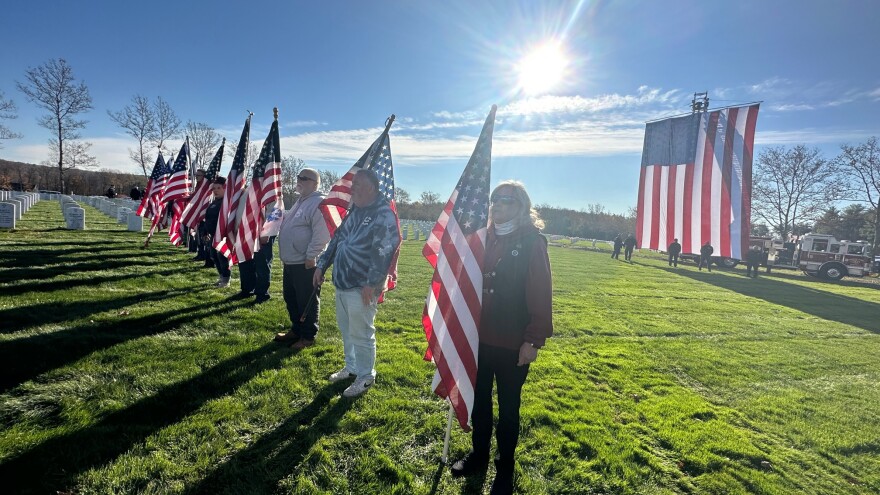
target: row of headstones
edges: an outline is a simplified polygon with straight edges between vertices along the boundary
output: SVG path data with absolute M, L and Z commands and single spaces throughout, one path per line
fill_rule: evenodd
M 85 230 L 85 210 L 81 207 L 79 203 L 69 196 L 65 195 L 55 195 L 60 204 L 65 222 L 66 228 L 72 230 Z
M 27 193 L 12 191 L 0 191 L 0 228 L 14 229 L 16 226 L 16 221 L 21 219 L 22 215 L 30 209 L 34 204 L 40 200 L 39 195 L 34 193 Z
M 111 199 L 101 196 L 88 196 L 81 199 L 106 215 L 116 220 L 119 224 L 126 225 L 129 231 L 140 232 L 143 230 L 143 218 L 135 214 L 140 203 L 129 199 L 117 198 Z
M 433 228 L 436 222 L 423 221 L 417 220 L 408 220 L 403 219 L 400 220 L 402 240 L 410 240 L 409 233 L 411 229 L 413 232 L 412 240 L 418 241 L 421 240 L 426 240 Z

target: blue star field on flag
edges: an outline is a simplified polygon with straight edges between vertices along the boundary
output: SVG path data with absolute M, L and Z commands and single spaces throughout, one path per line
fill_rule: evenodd
M 395 200 L 395 189 L 392 160 L 388 133 L 384 133 L 378 151 L 373 157 L 373 159 L 368 168 L 377 174 L 379 181 L 379 193 L 389 202 Z
M 189 152 L 187 143 L 184 143 L 177 157 L 171 170 L 171 173 L 175 173 L 184 171 L 188 169 L 188 160 Z
M 492 142 L 491 137 L 494 125 L 494 115 L 490 115 L 493 121 L 485 126 L 472 155 L 461 178 L 456 187 L 458 194 L 452 212 L 463 233 L 467 235 L 487 226 L 490 186 L 491 146 Z

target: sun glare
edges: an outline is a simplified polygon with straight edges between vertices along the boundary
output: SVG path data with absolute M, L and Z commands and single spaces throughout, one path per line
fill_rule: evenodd
M 526 94 L 537 95 L 549 91 L 563 78 L 568 63 L 561 46 L 555 42 L 549 42 L 534 50 L 522 59 L 517 67 L 519 74 L 519 86 Z

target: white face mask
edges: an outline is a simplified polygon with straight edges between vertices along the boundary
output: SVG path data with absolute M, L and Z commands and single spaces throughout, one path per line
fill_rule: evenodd
M 506 235 L 511 233 L 515 231 L 518 227 L 517 219 L 513 219 L 509 221 L 504 223 L 493 223 L 496 235 Z

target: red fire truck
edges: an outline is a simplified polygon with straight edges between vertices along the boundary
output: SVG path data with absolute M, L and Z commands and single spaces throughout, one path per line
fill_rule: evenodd
M 805 274 L 829 280 L 839 280 L 845 276 L 863 277 L 871 273 L 872 265 L 869 253 L 869 244 L 864 241 L 837 240 L 833 235 L 807 234 L 793 242 L 785 242 L 765 237 L 750 237 L 750 246 L 759 245 L 764 253 L 762 263 L 768 273 L 774 268 L 802 270 Z M 730 260 L 726 263 L 718 263 L 722 266 L 735 266 L 739 260 Z

